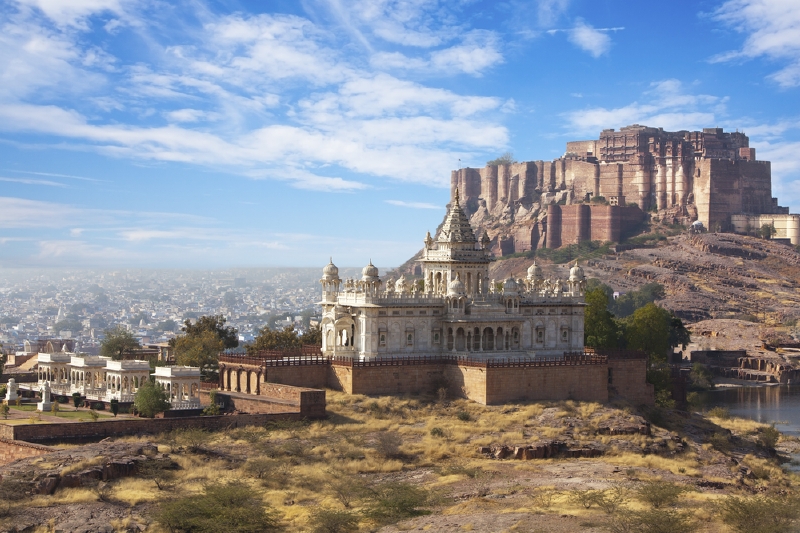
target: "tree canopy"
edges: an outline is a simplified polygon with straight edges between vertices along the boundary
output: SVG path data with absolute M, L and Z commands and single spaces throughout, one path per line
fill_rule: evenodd
M 137 349 L 141 348 L 139 341 L 133 337 L 132 333 L 121 327 L 119 326 L 111 330 L 105 330 L 105 337 L 101 344 L 100 355 L 108 357 L 114 360 L 119 360 L 123 359 L 125 354 Z
M 225 327 L 226 319 L 221 315 L 212 315 L 210 316 L 200 316 L 193 325 L 189 319 L 186 319 L 181 329 L 187 336 L 200 336 L 203 332 L 208 331 L 215 333 L 222 342 L 225 349 L 238 347 L 239 342 L 237 329 L 231 326 Z
M 188 318 L 180 329 L 185 333 L 169 341 L 173 348 L 177 364 L 200 367 L 203 381 L 216 381 L 218 363 L 218 353 L 227 348 L 234 348 L 238 346 L 238 332 L 235 327 L 225 326 L 226 319 L 221 315 L 199 317 L 194 324 Z
M 152 418 L 157 414 L 168 410 L 170 406 L 167 394 L 162 388 L 153 382 L 148 380 L 143 383 L 135 394 L 134 405 L 137 411 L 142 417 Z
M 497 158 L 486 162 L 487 166 L 492 166 L 510 164 L 516 163 L 512 152 L 508 151 L 501 155 Z
M 585 338 L 584 342 L 586 346 L 598 348 L 614 348 L 619 346 L 619 342 L 620 328 L 614 319 L 614 315 L 608 310 L 608 296 L 600 287 L 586 291 L 585 327 L 584 332 Z
M 175 338 L 173 344 L 176 364 L 190 366 L 199 367 L 204 381 L 213 381 L 218 367 L 218 355 L 224 348 L 224 343 L 215 332 L 206 330 L 194 335 L 185 335 Z
M 668 311 L 657 306 L 653 303 L 649 303 L 634 312 L 632 316 L 626 319 L 625 338 L 627 342 L 627 347 L 634 350 L 639 350 L 649 355 L 652 360 L 665 361 L 667 354 L 670 349 L 670 330 L 672 326 L 672 317 Z
M 266 326 L 258 331 L 260 332 L 252 344 L 246 346 L 247 353 L 255 353 L 260 351 L 277 350 L 287 350 L 298 349 L 305 345 L 322 345 L 322 333 L 319 327 L 310 327 L 300 336 L 292 324 L 279 330 L 274 330 Z

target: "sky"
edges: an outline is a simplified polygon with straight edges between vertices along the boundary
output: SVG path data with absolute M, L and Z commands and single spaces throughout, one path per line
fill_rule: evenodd
M 324 266 L 331 256 L 338 266 L 397 266 L 415 253 L 444 217 L 451 169 L 480 166 L 508 150 L 520 161 L 558 158 L 569 140 L 596 139 L 602 129 L 638 123 L 673 131 L 718 127 L 746 132 L 760 159 L 772 161 L 773 196 L 800 213 L 800 4 L 797 0 L 696 0 L 657 2 L 551 0 L 463 1 L 411 0 L 0 0 L 0 268 L 62 267 L 77 268 L 194 268 Z

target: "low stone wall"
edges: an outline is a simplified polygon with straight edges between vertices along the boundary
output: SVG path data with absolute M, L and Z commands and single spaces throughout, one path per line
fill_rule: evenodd
M 57 451 L 57 449 L 46 446 L 25 442 L 10 440 L 4 438 L 0 438 L 0 465 L 4 465 L 20 459 L 39 456 Z
M 153 435 L 184 428 L 199 428 L 209 430 L 219 430 L 254 425 L 262 425 L 268 422 L 278 420 L 300 420 L 307 418 L 300 413 L 283 412 L 275 414 L 247 414 L 177 418 L 149 419 L 122 419 L 88 422 L 49 424 L 0 425 L 0 439 L 41 443 L 100 440 L 104 438 L 132 435 Z
M 585 353 L 570 354 L 559 360 L 482 360 L 444 356 L 397 358 L 361 362 L 341 359 L 316 359 L 305 364 L 302 360 L 284 361 L 240 362 L 234 367 L 221 367 L 223 388 L 230 382 L 230 391 L 260 398 L 270 397 L 283 402 L 297 402 L 297 397 L 309 397 L 302 401 L 305 413 L 312 413 L 312 406 L 324 405 L 324 397 L 318 397 L 321 392 L 303 388 L 324 386 L 351 394 L 380 395 L 433 393 L 443 385 L 451 396 L 466 398 L 485 405 L 514 401 L 559 400 L 569 399 L 604 402 L 612 395 L 637 403 L 652 405 L 654 401 L 653 388 L 646 383 L 646 361 L 639 353 L 596 353 L 587 349 Z M 237 398 L 233 401 L 248 409 L 256 409 L 255 405 L 242 403 L 248 398 Z M 248 388 L 242 389 L 243 382 Z

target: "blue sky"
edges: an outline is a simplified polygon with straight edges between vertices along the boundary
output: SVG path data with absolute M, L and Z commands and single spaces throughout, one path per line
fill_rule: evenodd
M 195 0 L 0 0 L 0 267 L 194 267 L 323 266 L 331 254 L 339 266 L 398 265 L 420 248 L 426 230 L 433 231 L 445 213 L 451 168 L 480 165 L 509 149 L 519 161 L 560 157 L 568 140 L 596 138 L 600 130 L 639 123 L 671 130 L 719 127 L 747 132 L 759 158 L 773 161 L 773 195 L 800 213 L 800 1 L 759 0 L 644 2 L 546 0 L 534 1 L 337 0 L 273 1 Z

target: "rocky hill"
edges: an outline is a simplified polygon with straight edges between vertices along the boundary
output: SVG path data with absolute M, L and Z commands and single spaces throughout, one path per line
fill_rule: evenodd
M 587 277 L 598 279 L 620 292 L 628 292 L 650 282 L 657 282 L 665 286 L 666 298 L 658 303 L 690 323 L 715 318 L 744 318 L 776 325 L 796 321 L 800 316 L 800 255 L 794 247 L 767 240 L 727 233 L 695 235 L 683 234 L 674 236 L 649 247 L 637 248 L 587 259 L 582 261 Z M 512 275 L 522 278 L 533 259 L 526 257 L 513 257 L 492 262 L 489 277 L 500 280 Z M 540 259 L 536 262 L 544 267 L 546 276 L 567 277 L 568 265 L 556 265 Z

